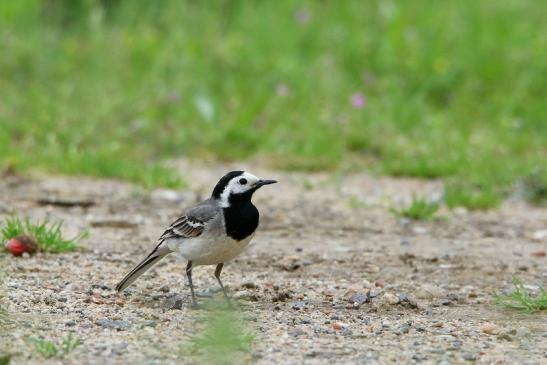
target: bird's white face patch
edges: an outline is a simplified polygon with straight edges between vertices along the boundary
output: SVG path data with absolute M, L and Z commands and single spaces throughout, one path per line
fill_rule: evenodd
M 245 172 L 237 177 L 232 178 L 225 188 L 220 197 L 221 207 L 229 207 L 229 196 L 232 194 L 240 194 L 252 189 L 256 183 L 260 180 L 256 175 Z

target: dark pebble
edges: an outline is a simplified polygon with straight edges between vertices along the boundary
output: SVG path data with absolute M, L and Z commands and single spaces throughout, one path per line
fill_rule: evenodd
M 347 328 L 343 327 L 340 331 L 343 336 L 352 336 L 353 334 L 353 332 Z
M 273 303 L 274 302 L 284 302 L 291 298 L 291 294 L 287 292 L 281 292 L 272 298 Z
M 183 306 L 183 299 L 179 296 L 173 296 L 165 301 L 163 308 L 169 310 L 181 310 Z
M 418 305 L 416 300 L 414 297 L 406 295 L 407 294 L 399 294 L 399 297 L 401 304 L 405 305 L 412 308 L 417 308 Z
M 92 290 L 93 289 L 110 290 L 110 287 L 106 285 L 102 284 L 93 284 L 92 286 Z
M 305 335 L 305 331 L 304 331 L 301 329 L 297 328 L 293 330 L 288 332 L 289 335 L 293 337 L 297 337 L 303 335 Z
M 406 334 L 410 332 L 411 326 L 408 324 L 402 324 L 398 329 L 396 333 L 401 334 Z
M 478 356 L 475 354 L 471 353 L 467 353 L 463 355 L 464 360 L 469 361 L 474 361 L 478 360 Z
M 421 362 L 426 360 L 427 358 L 426 356 L 419 354 L 414 354 L 411 358 L 417 362 Z
M 447 296 L 447 299 L 450 300 L 454 302 L 458 302 L 462 301 L 463 297 L 462 299 L 458 294 L 453 293 L 449 293 Z
M 499 334 L 498 333 L 497 338 L 499 340 L 511 341 L 514 339 L 507 333 L 504 332 Z
M 246 282 L 241 285 L 243 288 L 250 289 L 256 289 L 257 287 L 255 283 L 253 282 Z
M 349 300 L 350 303 L 356 303 L 360 305 L 364 303 L 370 302 L 370 298 L 365 294 L 361 293 L 359 294 L 355 294 L 350 297 Z
M 459 350 L 462 346 L 463 345 L 461 341 L 457 340 L 456 340 L 452 342 L 450 347 L 449 350 Z
M 95 323 L 100 326 L 106 328 L 115 329 L 119 331 L 124 330 L 126 330 L 130 328 L 130 324 L 128 322 L 121 320 L 113 320 L 106 318 L 98 320 Z

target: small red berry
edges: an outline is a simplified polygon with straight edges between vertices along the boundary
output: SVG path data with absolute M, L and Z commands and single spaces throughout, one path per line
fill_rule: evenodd
M 22 235 L 22 236 L 18 236 L 10 239 L 6 242 L 5 247 L 12 255 L 16 256 L 20 256 L 27 251 L 30 255 L 37 251 L 37 245 L 35 240 L 32 236 Z

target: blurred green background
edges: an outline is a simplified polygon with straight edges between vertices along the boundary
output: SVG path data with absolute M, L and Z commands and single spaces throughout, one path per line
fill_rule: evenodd
M 234 1 L 24 0 L 0 2 L 0 167 L 24 171 L 35 169 L 49 172 L 123 178 L 148 186 L 180 186 L 182 178 L 165 166 L 165 160 L 182 157 L 230 160 L 255 159 L 274 168 L 310 170 L 366 171 L 397 176 L 442 177 L 446 182 L 445 202 L 450 206 L 460 205 L 475 208 L 495 207 L 521 183 L 533 187 L 532 196 L 541 198 L 547 186 L 545 167 L 547 152 L 547 10 L 542 0 L 380 1 Z

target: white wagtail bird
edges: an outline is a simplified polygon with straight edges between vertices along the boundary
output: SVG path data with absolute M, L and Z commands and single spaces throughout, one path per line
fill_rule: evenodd
M 164 257 L 173 252 L 177 252 L 187 261 L 186 272 L 191 292 L 193 305 L 197 306 L 192 279 L 192 268 L 197 265 L 217 265 L 214 274 L 228 302 L 229 298 L 220 278 L 221 273 L 224 263 L 233 259 L 249 244 L 259 224 L 259 212 L 251 201 L 254 192 L 264 185 L 276 183 L 276 180 L 263 180 L 247 172 L 241 171 L 231 171 L 221 178 L 214 188 L 211 197 L 190 210 L 173 222 L 161 236 L 157 245 L 150 254 L 129 272 L 116 286 L 116 291 L 122 291 L 130 285 L 145 272 Z

